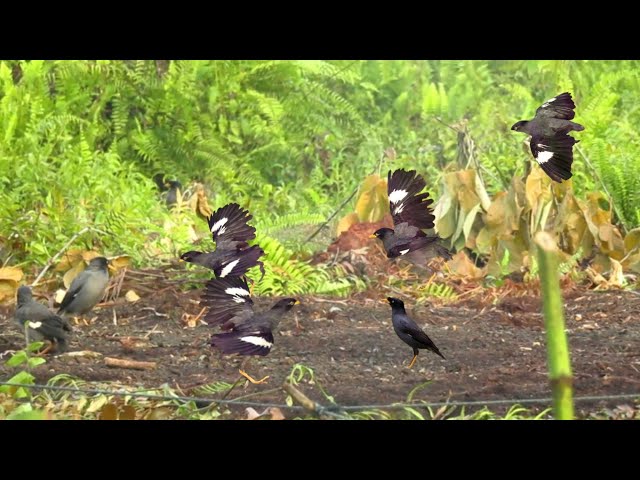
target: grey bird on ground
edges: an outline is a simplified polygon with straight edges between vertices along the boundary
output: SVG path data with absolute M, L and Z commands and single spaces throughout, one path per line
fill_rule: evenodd
M 97 257 L 92 259 L 86 269 L 76 276 L 72 282 L 59 307 L 58 314 L 67 314 L 82 315 L 90 311 L 103 297 L 109 281 L 108 266 L 108 260 L 104 257 Z
M 388 193 L 390 209 L 395 229 L 381 228 L 372 234 L 371 238 L 377 238 L 382 241 L 388 258 L 401 258 L 410 262 L 415 265 L 426 269 L 426 263 L 439 256 L 449 261 L 452 257 L 448 249 L 441 244 L 441 239 L 437 234 L 429 235 L 422 229 L 433 229 L 435 217 L 430 206 L 433 202 L 429 197 L 429 192 L 420 193 L 426 186 L 424 179 L 415 170 L 407 171 L 400 169 L 388 174 Z
M 270 353 L 274 343 L 274 333 L 284 315 L 295 305 L 299 303 L 295 298 L 285 298 L 278 301 L 269 310 L 258 313 L 254 311 L 249 289 L 245 278 L 218 278 L 208 281 L 202 296 L 202 304 L 208 306 L 209 310 L 204 320 L 210 325 L 219 325 L 225 333 L 216 334 L 211 337 L 211 345 L 219 349 L 225 354 L 237 354 L 247 356 L 264 356 Z M 267 378 L 257 381 L 252 378 L 241 369 L 240 373 L 253 383 L 261 383 Z
M 419 349 L 426 349 L 435 353 L 444 359 L 446 359 L 431 339 L 427 335 L 406 313 L 403 301 L 393 297 L 387 297 L 387 301 L 392 309 L 392 322 L 394 330 L 400 339 L 412 348 L 414 355 L 412 360 L 409 365 L 409 368 L 412 368 L 419 354 Z
M 24 333 L 26 328 L 26 339 L 28 343 L 36 341 L 48 341 L 51 345 L 40 354 L 43 354 L 55 347 L 56 352 L 64 352 L 67 348 L 68 332 L 72 331 L 71 327 L 65 319 L 53 313 L 44 305 L 35 301 L 32 294 L 31 288 L 27 286 L 22 286 L 18 288 L 17 302 L 17 306 L 14 317 Z
M 529 121 L 523 120 L 514 124 L 510 129 L 531 135 L 529 146 L 536 161 L 548 176 L 553 180 L 559 183 L 572 177 L 571 167 L 573 160 L 573 145 L 580 142 L 567 134 L 572 131 L 584 131 L 584 126 L 571 121 L 575 115 L 575 105 L 569 92 L 565 92 L 546 101 L 537 109 L 534 119 Z

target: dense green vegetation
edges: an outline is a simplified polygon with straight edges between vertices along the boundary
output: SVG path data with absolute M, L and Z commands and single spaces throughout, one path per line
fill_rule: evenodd
M 366 175 L 378 169 L 383 175 L 389 167 L 413 167 L 424 173 L 437 198 L 442 172 L 463 168 L 471 161 L 480 165 L 490 194 L 507 187 L 513 175 L 522 175 L 532 159 L 523 146 L 524 137 L 508 130 L 517 119 L 531 118 L 540 102 L 562 91 L 571 91 L 576 99 L 577 121 L 586 126 L 578 145 L 596 171 L 576 152 L 573 187 L 579 197 L 589 191 L 605 190 L 612 196 L 621 217 L 615 219 L 629 229 L 640 223 L 639 125 L 640 121 L 638 63 L 633 61 L 1 61 L 0 66 L 0 249 L 3 261 L 11 256 L 10 264 L 42 265 L 87 224 L 94 228 L 77 242 L 113 255 L 128 253 L 140 267 L 168 259 L 193 246 L 191 227 L 203 232 L 205 225 L 190 208 L 169 212 L 159 200 L 151 176 L 162 171 L 186 184 L 196 180 L 205 184 L 213 209 L 233 200 L 251 209 L 263 242 L 271 244 L 269 263 L 295 269 L 286 263 L 292 255 L 324 246 L 333 229 L 318 243 L 301 245 L 308 234 L 345 200 Z M 346 284 L 328 281 L 331 271 L 304 272 L 296 268 L 288 288 L 300 290 L 342 291 Z M 446 125 L 467 129 L 471 143 Z M 272 278 L 263 291 L 280 291 Z M 396 158 L 382 154 L 389 146 L 395 148 Z

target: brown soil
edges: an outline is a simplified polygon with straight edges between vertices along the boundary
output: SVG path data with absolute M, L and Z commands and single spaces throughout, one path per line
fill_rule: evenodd
M 493 305 L 487 301 L 473 300 L 441 306 L 426 303 L 414 308 L 414 302 L 407 300 L 409 313 L 423 326 L 445 356 L 445 361 L 427 351 L 422 351 L 413 370 L 406 368 L 413 352 L 393 332 L 390 321 L 390 307 L 378 303 L 381 292 L 365 292 L 346 300 L 306 296 L 282 324 L 272 354 L 252 360 L 247 370 L 255 377 L 271 375 L 269 384 L 250 386 L 241 394 L 278 387 L 297 362 L 313 368 L 318 382 L 342 405 L 382 404 L 406 401 L 408 392 L 429 379 L 432 383 L 418 392 L 413 399 L 432 401 L 540 398 L 549 396 L 544 330 L 539 299 L 532 295 L 506 298 Z M 38 381 L 45 381 L 56 374 L 65 373 L 90 381 L 111 382 L 133 386 L 157 387 L 165 383 L 189 393 L 194 387 L 220 381 L 235 382 L 241 358 L 223 356 L 206 345 L 211 329 L 205 325 L 187 326 L 182 319 L 185 312 L 194 316 L 200 312 L 197 289 L 184 293 L 160 286 L 155 294 L 146 294 L 134 304 L 119 299 L 94 310 L 96 317 L 89 325 L 76 325 L 70 350 L 90 350 L 115 358 L 157 362 L 156 369 L 142 371 L 107 367 L 103 358 L 51 357 L 34 371 Z M 576 396 L 640 393 L 640 322 L 634 313 L 640 311 L 640 296 L 631 292 L 597 292 L 572 289 L 565 296 L 568 338 L 570 343 Z M 0 352 L 22 348 L 22 336 L 12 320 L 13 306 L 0 305 Z M 315 386 L 305 385 L 303 390 L 316 400 L 327 402 Z M 274 298 L 257 298 L 256 309 L 266 308 L 274 302 Z M 0 378 L 7 380 L 14 370 L 1 364 Z M 257 398 L 282 402 L 282 392 Z M 123 337 L 147 337 L 136 341 L 118 341 Z M 123 291 L 136 286 L 130 283 Z

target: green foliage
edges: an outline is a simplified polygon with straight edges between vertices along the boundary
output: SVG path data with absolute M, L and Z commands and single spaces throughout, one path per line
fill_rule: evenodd
M 585 125 L 575 157 L 573 186 L 577 194 L 605 188 L 613 197 L 618 219 L 629 229 L 640 223 L 639 124 L 637 61 L 451 61 L 243 61 L 50 61 L 0 61 L 0 251 L 14 263 L 45 264 L 79 229 L 92 226 L 72 247 L 94 248 L 109 255 L 128 253 L 136 266 L 155 265 L 191 247 L 195 214 L 188 210 L 167 212 L 150 177 L 161 171 L 187 185 L 192 181 L 204 182 L 214 209 L 232 200 L 250 209 L 273 258 L 263 293 L 319 292 L 345 294 L 355 283 L 340 272 L 310 266 L 299 258 L 327 244 L 304 244 L 310 228 L 324 220 L 382 160 L 378 173 L 384 175 L 389 168 L 413 167 L 424 174 L 434 198 L 438 198 L 441 173 L 477 164 L 490 194 L 505 188 L 513 175 L 523 175 L 533 165 L 531 154 L 523 146 L 524 137 L 508 130 L 516 120 L 532 117 L 541 101 L 565 90 L 572 91 L 577 104 L 577 121 Z M 391 146 L 397 151 L 393 158 L 382 153 Z

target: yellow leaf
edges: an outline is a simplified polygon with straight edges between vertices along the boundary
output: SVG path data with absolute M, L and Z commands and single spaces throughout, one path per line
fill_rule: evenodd
M 93 259 L 102 255 L 95 251 L 86 251 L 82 253 L 82 259 L 87 263 L 88 263 Z
M 636 228 L 629 231 L 625 237 L 624 240 L 625 253 L 629 253 L 634 250 L 640 248 L 640 228 Z
M 125 299 L 129 302 L 133 302 L 131 303 L 138 301 L 140 298 L 138 294 L 133 290 L 129 290 L 125 295 Z
M 546 203 L 552 200 L 551 183 L 552 182 L 543 170 L 539 168 L 533 168 L 526 180 L 525 188 L 525 192 L 528 208 L 535 211 L 537 205 L 541 202 Z
M 344 216 L 338 223 L 336 232 L 336 236 L 340 236 L 342 232 L 348 231 L 351 226 L 359 221 L 358 214 L 353 212 Z
M 456 275 L 458 275 L 466 279 L 474 280 L 483 278 L 486 273 L 483 269 L 478 268 L 463 251 L 460 251 L 455 254 L 452 259 L 447 264 L 450 270 Z
M 13 280 L 0 280 L 0 302 L 6 299 L 11 299 L 15 297 L 15 293 L 18 287 L 18 283 Z
M 54 299 L 57 304 L 63 303 L 62 302 L 66 293 L 66 290 L 62 289 L 58 289 L 55 294 Z
M 361 192 L 356 204 L 355 210 L 361 222 L 380 222 L 389 209 L 386 180 L 375 174 L 367 177 L 363 182 L 360 190 Z
M 116 406 L 112 403 L 108 403 L 101 408 L 97 418 L 100 420 L 118 420 L 118 410 Z M 92 405 L 90 408 L 93 408 L 93 403 Z
M 65 273 L 63 277 L 63 283 L 65 288 L 69 288 L 74 278 L 86 268 L 84 262 L 78 262 L 75 266 Z
M 5 267 L 0 269 L 0 280 L 12 280 L 18 283 L 22 279 L 23 273 L 21 269 L 17 267 Z
M 58 271 L 65 271 L 65 272 L 74 266 L 83 259 L 82 255 L 85 251 L 81 249 L 70 249 L 63 254 L 60 260 L 53 270 Z
M 123 268 L 131 266 L 131 257 L 128 255 L 121 255 L 109 259 L 110 264 L 109 268 L 116 272 Z

